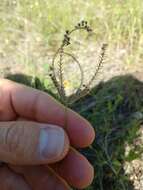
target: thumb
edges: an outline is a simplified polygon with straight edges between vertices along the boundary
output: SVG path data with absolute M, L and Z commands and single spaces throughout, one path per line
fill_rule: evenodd
M 23 165 L 34 164 L 42 164 L 53 163 L 60 160 L 67 154 L 69 147 L 69 141 L 68 137 L 62 128 L 58 126 L 48 124 L 44 124 L 28 121 L 13 121 L 11 122 L 0 122 L 0 161 L 2 161 L 7 163 Z

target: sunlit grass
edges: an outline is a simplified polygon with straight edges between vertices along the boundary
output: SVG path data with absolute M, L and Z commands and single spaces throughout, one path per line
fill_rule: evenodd
M 6 55 L 6 56 L 13 52 L 15 56 L 15 61 L 25 64 L 33 63 L 38 64 L 36 56 L 43 58 L 43 55 L 47 50 L 54 51 L 59 44 L 65 30 L 72 27 L 79 21 L 83 19 L 87 20 L 95 31 L 95 41 L 100 42 L 106 42 L 113 48 L 125 49 L 126 51 L 123 59 L 125 63 L 130 64 L 142 61 L 143 53 L 143 1 L 137 0 L 136 1 L 132 0 L 125 1 L 119 0 L 100 0 L 102 1 L 94 0 L 90 1 L 74 0 L 61 1 L 57 0 L 51 1 L 53 0 L 30 0 L 32 1 L 24 0 L 1 0 L 0 5 L 0 53 Z

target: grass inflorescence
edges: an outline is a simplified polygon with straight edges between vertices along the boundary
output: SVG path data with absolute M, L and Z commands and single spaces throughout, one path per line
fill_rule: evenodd
M 85 30 L 88 34 L 92 32 L 94 32 L 88 24 L 88 22 L 83 20 L 79 23 L 72 29 L 70 30 L 66 30 L 65 35 L 64 33 L 64 38 L 60 47 L 55 54 L 52 61 L 52 65 L 50 67 L 50 74 L 49 74 L 58 92 L 62 103 L 67 106 L 70 105 L 71 105 L 76 101 L 87 95 L 91 90 L 92 85 L 96 78 L 103 64 L 106 50 L 107 46 L 107 44 L 103 44 L 101 48 L 101 52 L 99 58 L 98 64 L 97 65 L 95 69 L 94 67 L 94 72 L 90 79 L 84 85 L 84 79 L 85 78 L 81 77 L 81 82 L 80 80 L 79 85 L 76 90 L 75 93 L 70 96 L 70 97 L 66 95 L 66 91 L 64 85 L 63 63 L 64 57 L 66 55 L 70 56 L 74 59 L 74 63 L 72 64 L 78 64 L 82 76 L 84 76 L 81 65 L 75 56 L 70 53 L 68 53 L 65 51 L 65 47 L 72 45 L 70 41 L 71 41 L 71 34 L 78 30 Z M 58 55 L 59 53 L 59 56 L 58 65 L 55 64 L 55 60 Z

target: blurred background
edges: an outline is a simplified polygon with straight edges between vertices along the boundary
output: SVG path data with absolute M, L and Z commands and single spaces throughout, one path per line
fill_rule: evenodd
M 48 64 L 62 41 L 65 30 L 73 28 L 76 24 L 82 20 L 87 20 L 89 24 L 94 30 L 94 45 L 92 45 L 92 51 L 95 47 L 95 52 L 100 48 L 100 44 L 104 43 L 108 43 L 108 56 L 106 61 L 108 62 L 107 66 L 108 74 L 103 75 L 105 79 L 109 75 L 114 75 L 123 74 L 127 72 L 134 72 L 138 70 L 140 71 L 142 67 L 143 47 L 143 1 L 139 0 L 129 0 L 125 1 L 121 0 L 84 0 L 86 1 L 80 0 L 53 0 L 30 0 L 32 1 L 24 0 L 0 0 L 0 62 L 1 70 L 9 70 L 12 72 L 19 72 L 33 73 L 37 72 L 41 74 L 48 69 Z M 82 61 L 82 56 L 88 55 L 88 48 L 85 52 L 81 53 L 80 58 Z M 94 62 L 93 60 L 87 62 Z
M 101 81 L 105 84 L 96 90 L 96 108 L 90 107 L 84 111 L 78 110 L 84 116 L 95 126 L 97 133 L 102 139 L 93 145 L 96 151 L 94 153 L 89 151 L 84 155 L 88 155 L 96 170 L 96 175 L 93 185 L 88 188 L 88 190 L 129 190 L 143 190 L 143 158 L 133 162 L 140 156 L 133 151 L 127 157 L 127 153 L 131 148 L 128 146 L 136 136 L 136 128 L 141 124 L 137 122 L 143 119 L 143 101 L 137 97 L 138 94 L 143 97 L 142 87 L 143 75 L 143 2 L 142 0 L 61 0 L 0 0 L 0 76 L 2 77 L 8 74 L 13 75 L 17 73 L 44 79 L 44 82 L 50 90 L 54 91 L 50 80 L 48 77 L 49 68 L 53 58 L 62 41 L 66 30 L 70 30 L 82 20 L 86 20 L 94 32 L 90 39 L 86 39 L 82 41 L 81 34 L 76 34 L 74 40 L 75 43 L 70 51 L 74 49 L 73 53 L 81 64 L 85 74 L 85 81 L 88 80 L 94 71 L 102 44 L 107 43 L 108 47 L 103 67 L 96 84 L 97 86 Z M 64 82 L 68 92 L 71 93 L 70 89 L 76 87 L 79 80 L 79 75 L 77 67 L 71 60 L 67 60 L 68 64 L 66 70 L 67 79 Z M 121 129 L 129 126 L 133 126 L 133 130 L 125 135 Z M 93 105 L 91 98 L 85 104 L 84 109 L 88 105 Z M 118 131 L 111 130 L 112 126 L 117 126 Z M 126 178 L 128 173 L 131 178 Z M 109 137 L 117 136 L 117 138 L 109 138 Z M 117 147 L 107 146 L 111 144 Z M 123 148 L 126 144 L 127 149 Z M 113 148 L 112 151 L 107 148 Z M 112 131 L 116 132 L 111 135 Z M 68 77 L 72 77 L 69 81 Z M 129 163 L 132 162 L 132 167 Z M 125 165 L 122 164 L 126 161 Z

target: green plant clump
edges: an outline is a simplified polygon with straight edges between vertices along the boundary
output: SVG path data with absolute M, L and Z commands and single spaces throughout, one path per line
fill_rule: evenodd
M 142 145 L 134 145 L 134 140 L 140 136 L 138 131 L 143 120 L 143 97 L 142 99 L 143 91 L 143 84 L 136 79 L 131 76 L 125 75 L 127 76 L 122 76 L 116 77 L 105 83 L 101 84 L 93 90 L 92 95 L 94 96 L 95 106 L 85 112 L 80 113 L 85 117 L 91 122 L 95 129 L 96 133 L 96 137 L 95 141 L 92 146 L 81 152 L 87 156 L 87 157 L 95 167 L 95 177 L 94 181 L 92 185 L 89 189 L 106 190 L 132 190 L 133 188 L 132 182 L 129 179 L 124 170 L 124 163 L 133 161 L 133 160 L 141 158 L 143 151 Z M 126 144 L 132 147 L 128 154 L 125 154 L 125 150 Z M 92 97 L 88 97 L 89 99 Z M 83 102 L 80 103 L 83 104 Z

